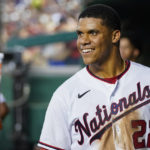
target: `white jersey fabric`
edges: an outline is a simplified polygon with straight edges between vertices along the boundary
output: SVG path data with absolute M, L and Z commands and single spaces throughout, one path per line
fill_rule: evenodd
M 132 62 L 128 62 L 128 65 L 125 71 L 119 76 L 110 80 L 103 80 L 93 75 L 88 69 L 88 67 L 84 68 L 78 72 L 61 85 L 54 93 L 47 110 L 43 127 L 38 146 L 50 150 L 134 150 L 136 149 L 141 150 L 145 150 L 150 149 L 150 68 L 137 63 Z
M 0 92 L 0 103 L 2 103 L 6 101 L 3 94 Z

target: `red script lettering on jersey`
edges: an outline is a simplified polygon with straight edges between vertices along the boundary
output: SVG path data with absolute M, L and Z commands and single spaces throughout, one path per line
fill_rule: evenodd
M 141 90 L 141 85 L 139 81 L 137 84 L 137 91 L 132 92 L 134 93 L 129 94 L 128 98 L 124 97 L 120 99 L 118 103 L 112 103 L 110 107 L 110 113 L 108 113 L 108 111 L 105 105 L 103 105 L 101 109 L 99 105 L 97 105 L 96 110 L 96 115 L 92 120 L 88 121 L 88 113 L 85 113 L 83 116 L 83 120 L 84 124 L 82 124 L 80 120 L 76 120 L 75 125 L 75 132 L 79 132 L 80 136 L 80 140 L 78 140 L 78 144 L 81 145 L 84 143 L 84 136 L 88 136 L 90 139 L 90 144 L 94 141 L 98 139 L 100 140 L 103 135 L 107 129 L 111 127 L 113 123 L 117 121 L 131 112 L 138 109 L 139 108 L 150 103 L 150 94 L 150 88 L 148 85 L 143 88 L 142 93 Z M 131 109 L 128 110 L 124 112 L 122 111 L 128 108 L 130 107 L 128 106 L 132 106 Z M 117 115 L 119 113 L 122 115 Z M 111 116 L 117 116 L 115 117 L 111 118 L 113 117 Z M 147 99 L 145 101 L 145 98 L 147 98 Z M 138 96 L 137 98 L 135 97 Z M 103 116 L 102 114 L 103 112 Z M 103 129 L 102 127 L 103 125 Z

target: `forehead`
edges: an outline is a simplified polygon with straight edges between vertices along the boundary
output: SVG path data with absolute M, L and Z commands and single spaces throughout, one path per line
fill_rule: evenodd
M 98 27 L 103 27 L 105 26 L 101 23 L 103 23 L 102 19 L 98 18 L 87 17 L 85 18 L 80 18 L 77 25 L 77 30 L 85 29 L 86 28 L 91 29 L 100 28 Z

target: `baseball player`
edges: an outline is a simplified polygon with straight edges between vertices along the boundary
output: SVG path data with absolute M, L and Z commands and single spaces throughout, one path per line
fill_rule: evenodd
M 4 96 L 0 91 L 0 129 L 2 129 L 2 120 L 5 118 L 9 111 L 8 107 L 5 100 Z M 2 70 L 2 63 L 4 56 L 4 54 L 2 53 L 0 53 L 0 84 L 1 84 Z
M 119 51 L 120 27 L 120 20 L 118 15 L 115 10 L 110 7 L 105 5 L 98 4 L 86 8 L 80 15 L 78 19 L 77 30 L 78 39 L 77 40 L 77 46 L 82 57 L 86 67 L 79 71 L 60 86 L 54 93 L 47 110 L 43 127 L 38 145 L 41 150 L 143 150 L 150 149 L 150 72 L 150 68 L 141 65 L 130 61 L 126 61 L 122 60 Z
M 2 127 L 2 121 L 6 116 L 8 114 L 9 110 L 4 97 L 2 93 L 0 91 L 0 130 Z

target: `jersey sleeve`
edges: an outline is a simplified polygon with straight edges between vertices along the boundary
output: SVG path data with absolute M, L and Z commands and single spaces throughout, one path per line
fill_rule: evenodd
M 6 101 L 3 94 L 0 92 L 0 103 L 2 103 Z
M 70 150 L 71 140 L 69 131 L 68 118 L 67 104 L 66 104 L 64 96 L 58 93 L 54 93 L 54 94 L 51 100 L 47 109 L 43 126 L 39 142 L 38 141 L 38 146 L 42 148 L 45 148 L 49 150 Z

